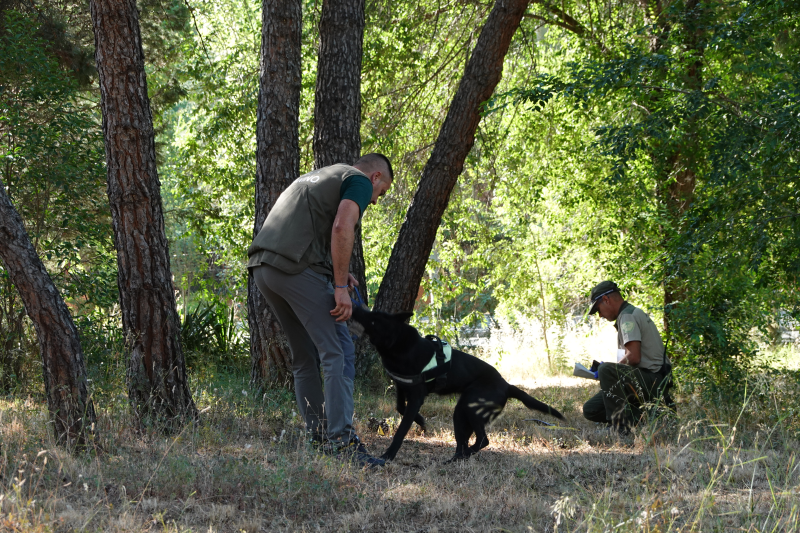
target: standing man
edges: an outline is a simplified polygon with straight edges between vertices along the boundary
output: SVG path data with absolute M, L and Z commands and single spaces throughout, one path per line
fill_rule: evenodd
M 330 446 L 337 455 L 363 466 L 383 466 L 384 461 L 369 454 L 352 427 L 354 405 L 355 349 L 345 323 L 353 311 L 348 289 L 358 284 L 349 269 L 355 234 L 365 210 L 389 189 L 394 178 L 390 161 L 382 154 L 372 153 L 362 157 L 352 166 L 338 164 L 321 168 L 300 177 L 282 192 L 248 251 L 248 266 L 259 289 L 275 313 L 287 336 L 293 358 L 292 367 L 298 407 L 313 440 Z M 324 375 L 324 393 L 320 377 L 320 365 Z
M 644 403 L 657 401 L 665 394 L 671 368 L 660 334 L 654 323 L 646 313 L 623 299 L 616 284 L 611 281 L 603 281 L 592 289 L 590 314 L 597 313 L 608 321 L 614 321 L 618 334 L 618 363 L 602 363 L 597 370 L 601 391 L 587 401 L 583 407 L 584 415 L 588 420 L 610 424 L 622 434 L 628 434 L 641 415 L 641 407 Z

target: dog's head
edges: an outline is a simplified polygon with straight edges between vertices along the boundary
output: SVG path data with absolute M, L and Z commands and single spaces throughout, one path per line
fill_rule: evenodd
M 369 336 L 371 342 L 382 356 L 392 356 L 403 352 L 419 338 L 419 334 L 416 329 L 405 323 L 414 313 L 406 312 L 393 314 L 377 311 L 369 311 L 360 307 L 354 307 L 352 317 L 357 322 L 363 325 L 365 331 Z

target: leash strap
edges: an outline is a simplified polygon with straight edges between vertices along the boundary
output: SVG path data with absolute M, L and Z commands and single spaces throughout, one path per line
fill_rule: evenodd
M 351 301 L 354 307 L 366 307 L 365 303 L 361 297 L 359 291 L 356 287 L 352 287 L 350 291 L 350 295 Z

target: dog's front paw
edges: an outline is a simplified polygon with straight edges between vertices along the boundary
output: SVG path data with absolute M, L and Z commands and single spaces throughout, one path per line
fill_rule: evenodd
M 394 458 L 395 457 L 388 454 L 389 453 L 385 453 L 381 455 L 380 458 L 381 459 L 387 462 L 391 462 Z

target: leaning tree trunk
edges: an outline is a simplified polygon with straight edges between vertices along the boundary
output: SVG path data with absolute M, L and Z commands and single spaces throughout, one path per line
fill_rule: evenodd
M 526 10 L 529 0 L 497 0 L 481 33 L 438 136 L 433 152 L 423 171 L 418 189 L 410 206 L 394 247 L 375 302 L 375 308 L 387 312 L 412 311 L 424 270 L 434 243 L 437 230 L 453 189 L 463 168 L 464 161 L 474 143 L 474 136 L 481 117 L 481 104 L 491 96 L 502 75 L 503 62 L 513 36 Z
M 313 150 L 316 169 L 338 163 L 353 164 L 360 156 L 361 95 L 360 86 L 365 20 L 365 0 L 324 0 L 319 27 L 320 39 L 315 97 Z M 366 302 L 368 297 L 361 234 L 360 228 L 356 234 L 350 265 L 350 270 L 359 282 L 359 291 Z
M 42 359 L 45 389 L 56 441 L 61 445 L 85 444 L 88 432 L 92 430 L 96 419 L 93 404 L 88 394 L 86 370 L 82 350 L 77 331 L 67 307 L 36 252 L 25 230 L 22 219 L 14 208 L 0 179 L 0 256 L 23 301 L 25 308 L 35 327 Z
M 299 107 L 301 87 L 301 48 L 302 4 L 300 0 L 263 0 L 262 5 L 262 35 L 260 81 L 257 115 L 257 135 L 254 237 L 259 231 L 282 191 L 299 175 Z M 251 370 L 251 384 L 261 386 L 269 382 L 285 382 L 291 375 L 291 356 L 285 336 L 276 317 L 257 288 L 253 278 L 248 276 L 248 319 L 250 328 Z
M 118 285 L 128 360 L 128 382 L 129 398 L 138 420 L 163 424 L 166 429 L 197 417 L 197 411 L 188 387 L 180 337 L 180 324 L 176 308 L 157 172 L 153 125 L 148 96 L 137 8 L 134 0 L 90 0 L 91 12 L 95 36 L 95 55 L 99 77 L 106 155 L 108 189 L 118 264 Z

